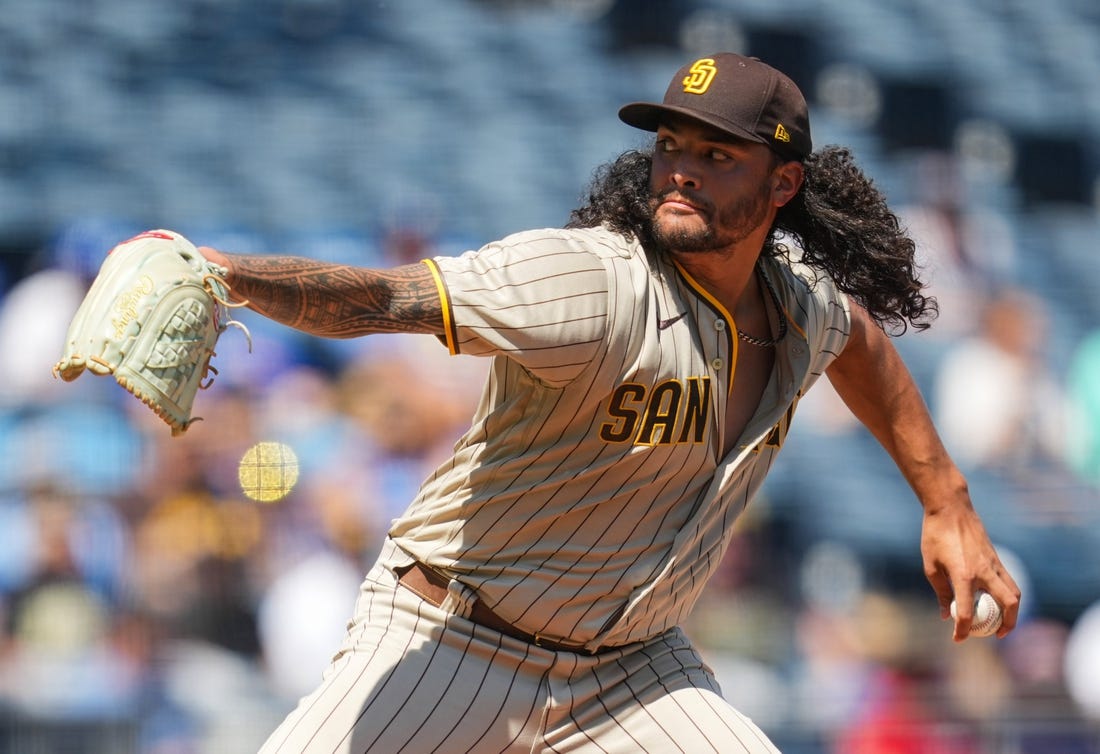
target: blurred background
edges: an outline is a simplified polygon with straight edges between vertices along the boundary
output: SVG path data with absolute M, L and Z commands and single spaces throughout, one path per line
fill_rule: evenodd
M 1100 744 L 1100 275 L 1095 268 L 1100 227 L 1100 4 L 1089 0 L 0 0 L 0 351 L 8 358 L 0 386 L 0 753 L 211 754 L 254 751 L 301 694 L 311 689 L 342 635 L 359 582 L 387 527 L 470 418 L 486 365 L 414 336 L 331 342 L 301 337 L 242 312 L 254 346 L 232 329 L 219 342 L 216 382 L 195 401 L 201 421 L 179 438 L 112 380 L 86 376 L 69 385 L 51 378 L 68 323 L 108 248 L 144 228 L 166 227 L 227 251 L 281 251 L 348 263 L 381 265 L 464 251 L 519 229 L 563 225 L 597 165 L 648 140 L 616 119 L 621 103 L 660 97 L 673 71 L 695 56 L 725 49 L 758 56 L 789 72 L 809 98 L 815 145 L 848 144 L 913 234 L 942 317 L 930 331 L 898 338 L 1002 555 L 1025 592 L 1020 628 L 1008 639 L 953 643 L 920 568 L 920 508 L 882 451 L 822 383 L 804 402 L 768 487 L 743 518 L 725 564 L 689 625 L 734 704 L 755 719 L 787 754 L 1097 754 Z M 236 463 L 259 440 L 286 442 L 298 455 L 301 477 L 287 498 L 262 505 L 242 495 Z

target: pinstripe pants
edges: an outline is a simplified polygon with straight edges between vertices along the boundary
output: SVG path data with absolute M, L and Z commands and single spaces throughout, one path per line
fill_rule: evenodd
M 305 697 L 269 738 L 260 754 L 384 754 L 556 752 L 779 754 L 758 727 L 724 701 L 712 673 L 678 628 L 644 642 L 592 656 L 550 651 L 506 636 L 428 603 L 398 584 L 392 569 L 401 563 L 397 547 L 389 543 L 365 579 L 346 640 L 313 693 Z

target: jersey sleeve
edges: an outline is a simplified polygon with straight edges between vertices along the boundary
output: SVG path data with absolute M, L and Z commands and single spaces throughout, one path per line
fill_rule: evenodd
M 506 357 L 514 360 L 546 384 L 561 386 L 576 378 L 606 346 L 610 294 L 608 268 L 598 255 L 566 231 L 546 230 L 520 233 L 458 256 L 424 260 L 434 274 L 443 306 L 446 345 L 453 354 Z

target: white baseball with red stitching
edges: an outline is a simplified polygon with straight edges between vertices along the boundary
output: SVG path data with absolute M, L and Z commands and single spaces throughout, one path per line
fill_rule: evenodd
M 1000 606 L 990 594 L 984 591 L 978 591 L 975 596 L 975 607 L 969 636 L 981 637 L 995 634 L 1000 627 L 1002 620 L 1002 612 Z M 957 619 L 955 600 L 953 600 L 950 607 L 951 618 Z

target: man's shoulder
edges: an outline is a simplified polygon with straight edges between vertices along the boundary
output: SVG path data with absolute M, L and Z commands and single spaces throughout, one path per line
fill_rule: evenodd
M 848 309 L 847 295 L 840 290 L 828 272 L 803 261 L 800 247 L 786 247 L 764 260 L 764 268 L 773 282 L 783 307 L 798 327 L 807 332 L 815 322 L 820 324 L 832 321 L 832 313 Z
M 775 253 L 769 256 L 770 271 L 784 281 L 794 295 L 801 297 L 811 296 L 818 297 L 834 297 L 836 290 L 835 284 L 828 272 L 804 261 L 804 252 L 797 239 L 781 234 L 774 242 Z
M 614 257 L 629 258 L 641 254 L 641 246 L 632 235 L 624 235 L 604 226 L 598 226 L 587 228 L 546 228 L 526 230 L 509 235 L 497 242 L 502 247 L 521 247 L 544 248 L 548 245 L 560 245 L 564 249 L 590 253 L 600 257 Z
M 511 281 L 532 281 L 598 272 L 605 277 L 614 277 L 616 268 L 633 268 L 639 264 L 648 267 L 649 263 L 641 245 L 631 237 L 622 235 L 605 228 L 543 228 L 520 231 L 459 254 L 443 254 L 433 258 L 434 265 L 444 276 L 469 275 L 483 279 L 487 274 L 504 275 Z

